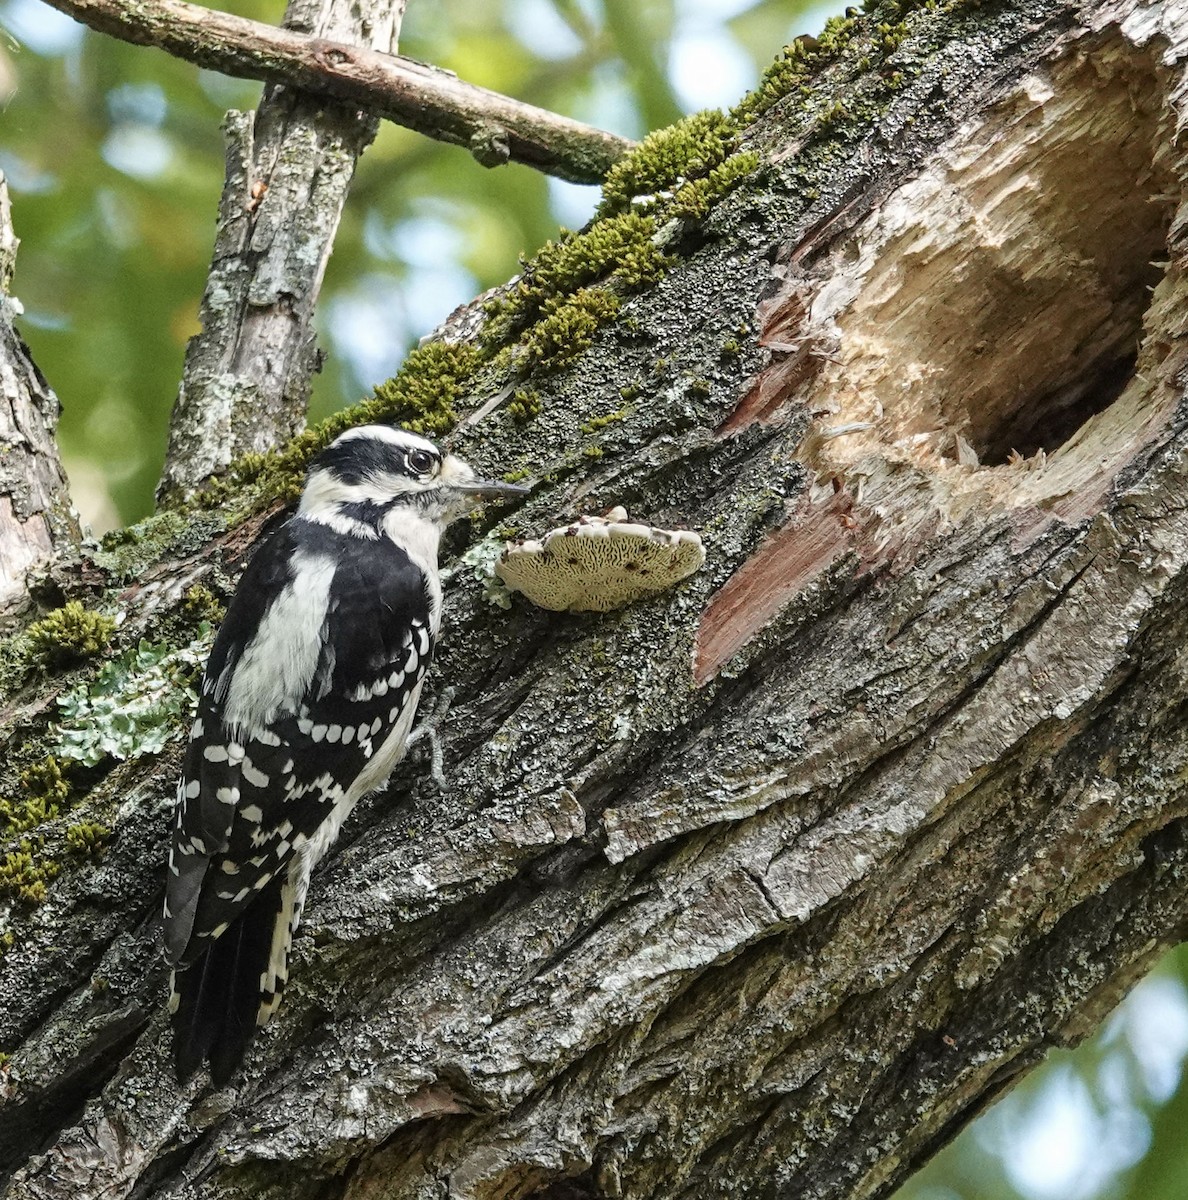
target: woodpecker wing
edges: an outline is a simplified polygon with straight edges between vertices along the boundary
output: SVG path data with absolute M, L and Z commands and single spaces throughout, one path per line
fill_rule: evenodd
M 403 750 L 434 644 L 430 598 L 421 572 L 402 549 L 386 539 L 368 541 L 295 517 L 262 547 L 245 573 L 207 666 L 182 776 L 168 872 L 165 915 L 167 959 L 181 970 L 172 1003 L 180 1018 L 205 1028 L 191 1043 L 199 1061 L 217 1040 L 214 1011 L 226 1003 L 232 1010 L 261 1004 L 260 1024 L 267 1020 L 283 986 L 289 939 L 300 913 L 309 870 L 331 844 L 345 815 L 362 794 L 382 784 Z M 203 998 L 232 986 L 221 978 L 230 973 L 242 981 L 235 997 Z M 253 711 L 269 719 L 229 723 L 227 717 Z M 186 1050 L 179 1036 L 179 1067 Z

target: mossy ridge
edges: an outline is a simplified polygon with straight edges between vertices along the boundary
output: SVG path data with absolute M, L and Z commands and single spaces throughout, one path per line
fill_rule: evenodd
M 91 560 L 116 582 L 125 583 L 142 577 L 148 569 L 168 556 L 174 557 L 198 550 L 226 528 L 226 523 L 213 514 L 188 514 L 167 510 L 149 517 L 131 526 L 106 534 L 98 550 L 91 554 Z
M 490 301 L 478 344 L 434 342 L 413 349 L 394 378 L 378 386 L 373 397 L 338 413 L 294 438 L 283 450 L 238 458 L 221 478 L 213 480 L 184 506 L 192 510 L 233 506 L 227 521 L 232 524 L 276 502 L 291 503 L 298 498 L 309 461 L 341 432 L 368 422 L 391 422 L 436 438 L 448 433 L 457 422 L 455 407 L 472 391 L 478 371 L 484 366 L 523 377 L 533 372 L 562 369 L 588 348 L 597 330 L 616 319 L 624 297 L 654 286 L 676 261 L 658 246 L 656 218 L 646 214 L 600 212 L 593 223 L 581 233 L 565 232 L 524 262 L 523 275 L 505 294 Z M 726 193 L 758 159 L 745 158 L 733 169 L 714 172 L 730 154 L 715 132 L 724 119 L 721 113 L 696 115 L 677 124 L 675 135 L 654 136 L 642 161 L 630 155 L 639 178 L 667 178 L 676 170 L 685 181 L 701 172 L 713 178 L 682 198 L 685 216 L 704 216 L 716 196 Z M 615 167 L 620 180 L 627 168 Z
M 636 213 L 626 213 L 593 223 L 584 233 L 576 234 L 564 229 L 558 241 L 549 241 L 529 260 L 522 261 L 522 275 L 505 293 L 488 301 L 484 306 L 488 319 L 482 333 L 484 345 L 493 348 L 505 345 L 543 315 L 550 304 L 595 282 L 608 282 L 624 293 L 639 291 L 655 283 L 672 264 L 672 259 L 661 252 L 653 240 L 656 230 L 653 219 Z

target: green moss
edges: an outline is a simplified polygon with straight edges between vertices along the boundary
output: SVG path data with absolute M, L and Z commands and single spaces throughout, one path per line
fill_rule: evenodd
M 756 171 L 760 163 L 759 155 L 751 151 L 734 155 L 712 170 L 707 176 L 684 184 L 677 190 L 667 211 L 673 218 L 689 220 L 702 220 L 713 206 L 746 176 Z
M 541 400 L 538 392 L 532 389 L 518 389 L 506 406 L 506 413 L 518 424 L 525 424 L 538 416 L 541 410 Z
M 587 459 L 596 461 L 604 456 L 604 452 L 603 448 L 597 445 L 588 445 L 583 450 L 583 456 Z
M 33 905 L 40 904 L 46 898 L 48 886 L 60 873 L 60 865 L 51 860 L 38 857 L 42 844 L 38 841 L 21 841 L 18 850 L 7 853 L 0 863 L 0 895 L 20 900 Z
M 487 302 L 488 325 L 484 332 L 484 342 L 490 348 L 507 343 L 544 314 L 548 306 L 598 281 L 612 283 L 623 293 L 635 292 L 654 284 L 672 264 L 652 240 L 656 230 L 652 219 L 633 212 L 595 222 L 586 232 L 577 235 L 566 231 L 558 241 L 549 241 L 524 265 L 521 277 L 506 294 Z
M 734 149 L 737 141 L 737 125 L 718 110 L 707 110 L 687 117 L 671 126 L 652 132 L 630 153 L 613 166 L 603 185 L 603 198 L 597 214 L 604 216 L 624 208 L 637 196 L 654 197 L 686 180 L 705 175 L 724 162 Z
M 184 612 L 193 619 L 199 622 L 208 622 L 213 625 L 221 623 L 225 616 L 226 611 L 224 606 L 215 594 L 208 588 L 200 584 L 195 584 L 188 589 L 184 595 L 182 605 Z
M 521 343 L 524 364 L 527 370 L 539 368 L 549 371 L 559 370 L 589 348 L 598 329 L 612 320 L 619 310 L 620 302 L 616 296 L 604 290 L 584 288 L 564 300 L 550 301 L 541 320 L 528 330 Z
M 70 798 L 71 788 L 56 758 L 51 755 L 23 770 L 19 777 L 20 795 L 13 799 L 0 798 L 0 816 L 5 822 L 4 832 L 10 835 L 24 833 L 57 816 Z
M 85 609 L 81 602 L 75 600 L 50 613 L 43 619 L 29 626 L 26 632 L 33 658 L 51 668 L 57 668 L 78 663 L 97 656 L 107 647 L 116 628 L 115 620 L 102 614 Z
M 629 405 L 614 412 L 593 418 L 581 425 L 581 433 L 595 433 L 626 418 L 632 410 Z
M 738 356 L 741 352 L 740 342 L 733 338 L 728 338 L 722 345 L 719 350 L 720 358 L 727 359 Z
M 66 847 L 69 852 L 85 857 L 97 857 L 111 836 L 111 829 L 99 822 L 82 822 L 68 826 L 66 833 Z
M 530 476 L 530 471 L 526 469 L 519 468 L 506 472 L 502 477 L 505 482 L 512 483 L 516 483 Z
M 0 798 L 0 816 L 6 824 L 5 832 L 11 834 L 24 833 L 59 815 L 60 810 L 58 806 L 44 797 L 26 797 L 15 800 Z
M 375 389 L 374 398 L 359 408 L 368 408 L 364 420 L 396 423 L 414 432 L 429 436 L 440 436 L 449 432 L 457 422 L 455 407 L 467 395 L 467 385 L 478 364 L 479 352 L 469 344 L 432 342 L 412 350 L 397 375 Z M 352 417 L 335 430 L 333 436 L 360 422 Z
M 637 378 L 630 383 L 621 388 L 619 393 L 621 398 L 625 401 L 629 403 L 637 399 L 642 393 L 643 388 L 642 381 Z

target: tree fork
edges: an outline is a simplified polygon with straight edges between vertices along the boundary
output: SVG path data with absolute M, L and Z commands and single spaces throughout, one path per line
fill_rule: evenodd
M 11 906 L 12 946 L 0 961 L 0 1046 L 12 1053 L 0 1115 L 0 1154 L 12 1198 L 74 1195 L 540 1198 L 882 1197 L 1053 1046 L 1076 1044 L 1186 928 L 1188 494 L 1182 125 L 1188 4 L 1061 6 L 1025 1 L 844 21 L 850 44 L 749 128 L 766 164 L 701 221 L 665 230 L 679 263 L 567 368 L 532 378 L 540 410 L 522 425 L 479 395 L 454 447 L 483 470 L 526 469 L 539 485 L 510 519 L 535 534 L 570 513 L 625 503 L 635 516 L 703 532 L 707 567 L 670 596 L 597 618 L 489 608 L 467 571 L 451 581 L 436 683 L 456 690 L 444 737 L 448 792 L 419 788 L 415 762 L 357 813 L 313 888 L 284 1006 L 232 1089 L 177 1088 L 169 1075 L 162 971 L 153 941 L 166 817 L 179 750 L 114 766 L 80 802 L 115 818 L 103 859 L 64 871 L 38 908 Z M 124 595 L 127 638 L 174 610 L 185 587 L 235 573 L 262 519 L 144 574 Z M 3 710 L 10 736 L 27 739 L 63 682 L 33 683 Z

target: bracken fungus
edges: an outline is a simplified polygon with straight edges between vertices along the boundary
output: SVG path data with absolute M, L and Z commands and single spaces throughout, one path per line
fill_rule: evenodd
M 543 539 L 508 542 L 494 570 L 509 589 L 520 592 L 535 605 L 555 611 L 607 611 L 667 589 L 696 571 L 706 560 L 700 536 L 692 531 L 671 531 L 630 522 L 624 509 L 616 506 L 605 517 L 583 516 L 575 523 L 550 531 Z

